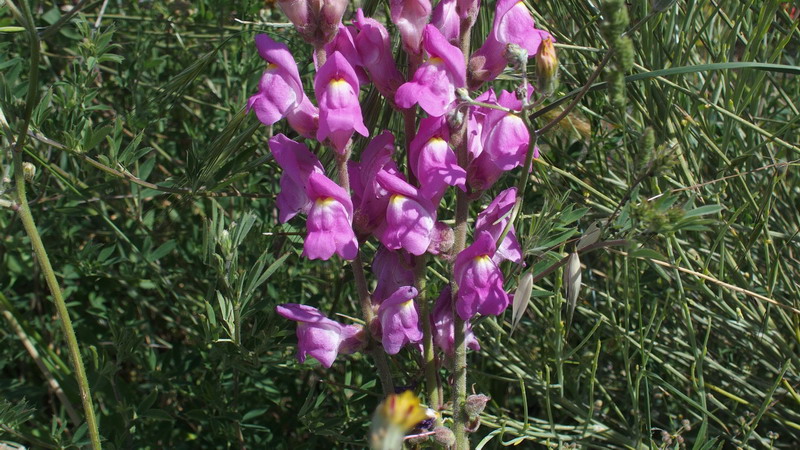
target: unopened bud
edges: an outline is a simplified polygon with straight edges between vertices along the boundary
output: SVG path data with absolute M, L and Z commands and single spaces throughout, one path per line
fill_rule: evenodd
M 230 237 L 230 234 L 228 230 L 224 230 L 220 233 L 219 240 L 219 244 L 221 248 L 224 255 L 230 255 L 232 248 L 232 241 Z
M 516 44 L 510 43 L 505 48 L 504 56 L 510 66 L 514 67 L 518 67 L 523 66 L 527 64 L 528 56 L 527 50 Z
M 490 398 L 483 394 L 474 394 L 467 397 L 465 405 L 465 411 L 468 417 L 471 419 L 477 418 L 483 411 Z
M 36 173 L 36 168 L 32 163 L 28 162 L 23 162 L 23 173 L 25 181 L 30 182 L 32 181 Z
M 468 89 L 464 88 L 465 87 L 460 87 L 455 90 L 456 97 L 461 101 L 467 101 L 471 100 Z
M 552 94 L 557 86 L 559 63 L 553 41 L 551 37 L 546 37 L 541 43 L 536 58 L 536 64 L 537 86 L 539 91 L 542 95 L 549 96 Z
M 452 447 L 455 443 L 455 436 L 452 430 L 446 427 L 441 426 L 434 429 L 434 440 L 439 444 L 446 448 Z

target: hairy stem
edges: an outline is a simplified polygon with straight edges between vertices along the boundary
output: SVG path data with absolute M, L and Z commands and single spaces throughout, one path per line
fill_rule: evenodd
M 455 351 L 453 367 L 454 384 L 453 389 L 453 411 L 454 425 L 453 430 L 456 441 L 455 446 L 456 450 L 469 450 L 470 444 L 466 429 L 468 419 L 465 410 L 467 387 L 467 369 L 465 332 L 466 322 L 460 318 L 455 309 L 458 291 L 455 287 L 452 291 L 452 312 L 454 320 L 454 343 Z M 466 246 L 467 223 L 470 200 L 467 193 L 457 188 L 456 209 L 454 235 L 453 256 L 458 255 Z M 454 141 L 456 148 L 458 164 L 466 169 L 468 165 L 467 117 L 465 117 L 456 133 Z M 470 19 L 462 19 L 460 34 L 460 47 L 468 66 L 469 60 L 471 23 Z
M 371 325 L 375 317 L 367 282 L 359 249 L 358 253 L 350 265 L 352 270 L 363 318 L 365 322 L 366 334 L 368 338 L 367 349 L 372 355 L 376 365 L 381 382 L 384 395 L 388 395 L 394 392 L 394 386 L 389 365 L 385 354 L 373 338 L 371 330 Z M 350 189 L 349 176 L 347 166 L 351 151 L 351 142 L 348 142 L 344 155 L 336 154 L 339 183 L 349 195 Z
M 30 124 L 33 109 L 38 99 L 38 78 L 40 50 L 40 44 L 29 5 L 25 2 L 21 11 L 24 25 L 28 34 L 30 51 L 30 62 L 28 82 L 28 88 L 22 125 L 13 149 L 14 178 L 16 187 L 17 213 L 29 238 L 37 260 L 53 298 L 58 314 L 60 324 L 67 342 L 68 350 L 79 389 L 92 448 L 101 449 L 99 432 L 94 410 L 90 389 L 78 343 L 62 293 L 40 235 L 34 221 L 27 199 L 22 156 L 22 152 Z M 20 11 L 12 2 L 7 2 L 18 15 Z

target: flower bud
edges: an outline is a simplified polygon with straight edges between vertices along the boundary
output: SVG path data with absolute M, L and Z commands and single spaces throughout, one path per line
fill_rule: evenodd
M 483 394 L 474 394 L 467 397 L 464 409 L 468 417 L 472 420 L 478 417 L 482 412 L 490 399 L 490 397 Z
M 556 87 L 558 74 L 559 64 L 552 38 L 548 37 L 543 39 L 536 57 L 536 64 L 537 86 L 541 94 L 547 96 L 552 94 Z
M 30 182 L 32 181 L 36 173 L 36 168 L 32 163 L 28 162 L 23 162 L 23 173 L 25 181 Z
M 509 65 L 513 67 L 518 67 L 522 66 L 526 64 L 528 59 L 528 54 L 527 50 L 518 45 L 513 43 L 508 43 L 506 47 L 504 55 Z
M 455 436 L 452 430 L 443 426 L 434 428 L 434 439 L 437 443 L 446 448 L 452 447 L 455 443 Z
M 232 248 L 232 241 L 228 230 L 223 230 L 220 234 L 218 241 L 223 253 L 223 255 L 227 256 L 231 254 Z
M 333 40 L 337 33 L 343 15 L 349 2 L 345 0 L 278 0 L 279 5 L 304 40 L 316 47 L 320 47 Z

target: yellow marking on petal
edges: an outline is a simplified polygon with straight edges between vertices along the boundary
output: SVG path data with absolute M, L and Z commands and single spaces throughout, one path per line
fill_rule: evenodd
M 384 420 L 407 431 L 414 427 L 418 423 L 426 419 L 425 409 L 420 405 L 420 401 L 412 391 L 405 391 L 401 394 L 393 394 L 389 396 L 379 405 L 377 413 Z
M 277 64 L 273 63 L 268 63 L 266 70 L 268 71 L 278 69 L 279 67 Z
M 319 207 L 326 207 L 337 201 L 334 198 L 330 197 L 322 197 L 317 199 L 316 198 L 315 205 Z
M 428 144 L 435 145 L 440 145 L 443 143 L 447 143 L 442 138 L 438 136 L 433 136 L 428 142 Z
M 434 56 L 430 58 L 426 61 L 428 62 L 435 65 L 439 65 L 444 63 L 443 59 L 439 57 Z
M 399 305 L 401 309 L 413 308 L 413 299 L 410 299 L 404 302 Z
M 406 197 L 402 195 L 399 194 L 395 194 L 391 196 L 390 201 L 393 205 L 396 205 L 405 201 Z
M 331 80 L 328 84 L 333 87 L 338 87 L 344 84 L 348 84 L 346 80 L 342 78 L 336 78 Z
M 491 262 L 491 258 L 487 255 L 479 255 L 474 258 L 475 263 L 478 264 L 484 264 L 489 263 Z

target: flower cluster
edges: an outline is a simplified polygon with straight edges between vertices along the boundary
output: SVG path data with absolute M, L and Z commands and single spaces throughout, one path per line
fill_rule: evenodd
M 469 56 L 459 48 L 461 33 L 475 22 L 480 2 L 476 0 L 441 0 L 433 9 L 430 0 L 391 0 L 390 17 L 399 32 L 402 47 L 412 64 L 408 78 L 399 70 L 393 55 L 391 37 L 383 23 L 352 10 L 352 21 L 343 23 L 348 1 L 278 1 L 302 38 L 314 47 L 313 100 L 306 94 L 295 59 L 286 45 L 260 33 L 254 43 L 267 65 L 256 92 L 247 105 L 266 126 L 285 118 L 296 134 L 293 139 L 281 133 L 269 139 L 269 148 L 282 172 L 277 203 L 281 223 L 304 216 L 307 231 L 302 254 L 309 259 L 327 260 L 336 255 L 345 260 L 356 260 L 365 241 L 375 239 L 379 244 L 370 268 L 375 283 L 369 298 L 373 308 L 365 318 L 375 318 L 366 327 L 339 324 L 308 305 L 286 304 L 277 307 L 278 314 L 297 323 L 298 359 L 302 362 L 309 354 L 329 368 L 338 354 L 356 352 L 374 338 L 388 354 L 395 355 L 407 346 L 416 350 L 423 339 L 421 321 L 430 321 L 431 339 L 447 356 L 453 357 L 455 314 L 467 323 L 467 346 L 474 350 L 480 347 L 467 322 L 477 315 L 499 315 L 510 303 L 500 265 L 505 261 L 523 264 L 523 254 L 510 221 L 518 193 L 514 187 L 498 193 L 476 217 L 472 244 L 452 255 L 453 230 L 439 219 L 453 217 L 443 206 L 456 189 L 478 200 L 507 172 L 522 166 L 531 147 L 531 136 L 522 115 L 534 89 L 527 84 L 515 92 L 486 90 L 468 96 L 499 76 L 508 65 L 518 65 L 545 50 L 544 56 L 551 57 L 553 36 L 537 28 L 523 1 L 499 0 L 491 32 L 482 46 Z M 375 130 L 365 122 L 359 97 L 371 84 L 396 111 L 411 119 L 413 136 L 406 136 L 407 147 L 398 152 L 392 132 Z M 425 254 L 444 259 L 454 265 L 450 283 L 443 286 L 431 314 L 421 315 L 418 273 L 424 274 Z M 304 142 L 317 141 L 333 151 L 339 173 L 334 178 Z M 466 157 L 460 165 L 453 146 L 454 136 L 461 132 Z M 395 154 L 405 155 L 401 164 Z

